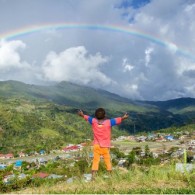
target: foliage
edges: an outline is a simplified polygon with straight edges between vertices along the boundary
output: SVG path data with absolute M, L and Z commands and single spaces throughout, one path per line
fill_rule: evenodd
M 184 173 L 176 172 L 174 166 L 169 164 L 170 165 L 145 167 L 143 166 L 134 166 L 134 168 L 129 170 L 117 169 L 114 170 L 111 177 L 105 178 L 105 172 L 101 172 L 97 174 L 95 181 L 90 182 L 90 185 L 84 181 L 82 177 L 75 177 L 72 183 L 68 183 L 65 181 L 61 180 L 61 182 L 53 182 L 46 181 L 40 185 L 42 186 L 34 188 L 37 185 L 33 184 L 31 188 L 29 187 L 18 192 L 27 194 L 32 193 L 38 194 L 36 193 L 47 194 L 45 193 L 60 194 L 76 194 L 74 193 L 81 194 L 118 194 L 126 194 L 130 193 L 134 194 L 139 193 L 150 194 L 161 193 L 172 194 L 195 193 L 195 188 L 194 172 L 190 173 Z
M 118 159 L 123 158 L 125 157 L 125 154 L 118 149 L 120 148 L 112 148 L 111 147 L 110 152 L 116 156 L 116 158 L 120 158 Z

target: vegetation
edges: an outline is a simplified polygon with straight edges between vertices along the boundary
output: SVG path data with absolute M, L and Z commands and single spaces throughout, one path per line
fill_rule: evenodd
M 74 178 L 73 182 L 69 183 L 62 180 L 57 182 L 53 180 L 38 180 L 31 182 L 30 187 L 24 189 L 16 192 L 18 193 L 27 194 L 31 193 L 36 194 L 73 194 L 77 193 L 88 194 L 114 194 L 118 193 L 123 194 L 189 194 L 195 194 L 195 185 L 194 172 L 190 173 L 180 173 L 175 171 L 174 165 L 166 165 L 159 167 L 160 166 L 141 167 L 133 165 L 129 170 L 119 168 L 114 170 L 110 177 L 106 177 L 105 173 L 100 171 L 97 176 L 95 180 L 90 182 L 90 186 L 83 178 L 84 177 L 78 176 Z
M 13 169 L 13 165 L 8 166 L 5 170 L 0 170 L 0 193 L 16 192 L 18 194 L 27 194 L 31 193 L 36 194 L 69 194 L 82 193 L 95 194 L 104 193 L 114 194 L 118 193 L 123 194 L 158 194 L 178 194 L 189 193 L 194 194 L 195 190 L 195 169 L 190 172 L 180 172 L 175 170 L 175 163 L 184 161 L 181 159 L 173 159 L 166 163 L 161 163 L 163 156 L 157 158 L 153 157 L 152 153 L 148 145 L 145 145 L 144 152 L 144 156 L 141 155 L 141 148 L 137 147 L 134 148 L 126 155 L 117 148 L 111 148 L 111 154 L 115 156 L 112 163 L 114 168 L 112 174 L 113 175 L 108 175 L 105 169 L 105 165 L 103 161 L 100 161 L 100 165 L 98 173 L 94 181 L 85 180 L 84 174 L 91 172 L 91 159 L 88 157 L 91 150 L 89 146 L 77 154 L 78 158 L 72 159 L 66 159 L 50 160 L 46 164 L 39 166 L 34 162 L 24 162 L 20 170 Z M 22 172 L 28 176 L 24 179 L 14 178 L 8 183 L 1 182 L 4 177 L 12 172 L 17 176 Z M 62 178 L 54 179 L 45 178 L 44 179 L 33 177 L 36 173 L 45 172 L 43 173 L 62 175 Z M 126 159 L 126 162 L 120 166 L 118 163 L 122 159 Z
M 158 133 L 170 133 L 177 137 L 183 132 L 190 134 L 195 130 L 194 119 L 194 110 L 195 106 L 194 99 L 181 99 L 164 102 L 141 102 L 129 100 L 108 92 L 64 82 L 51 86 L 42 86 L 28 85 L 20 82 L 10 81 L 6 82 L 0 82 L 0 153 L 8 153 L 12 152 L 16 156 L 22 151 L 30 155 L 32 151 L 39 151 L 43 149 L 48 153 L 52 150 L 61 148 L 69 143 L 77 144 L 92 138 L 92 134 L 91 127 L 82 119 L 75 114 L 78 108 L 83 109 L 86 114 L 93 115 L 94 109 L 101 106 L 106 108 L 108 117 L 110 118 L 122 115 L 125 111 L 129 112 L 130 118 L 118 127 L 113 127 L 113 138 L 131 133 L 145 132 L 145 134 L 154 130 Z M 45 165 L 37 166 L 36 162 L 23 162 L 21 170 L 14 170 L 12 165 L 8 166 L 5 170 L 0 170 L 0 193 L 14 192 L 21 193 L 61 193 L 65 194 L 78 193 L 120 193 L 149 194 L 154 193 L 161 194 L 195 193 L 195 172 L 185 173 L 176 172 L 174 163 L 182 160 L 178 158 L 167 164 L 161 164 L 168 154 L 161 154 L 161 156 L 154 158 L 149 146 L 144 144 L 144 156 L 141 155 L 143 149 L 138 146 L 132 147 L 129 153 L 125 154 L 117 148 L 112 148 L 114 170 L 112 176 L 106 175 L 104 164 L 101 162 L 99 171 L 95 181 L 91 181 L 90 185 L 84 180 L 83 173 L 90 173 L 91 165 L 91 160 L 88 155 L 90 151 L 89 147 L 85 147 L 82 154 L 75 159 L 57 160 L 59 161 L 51 160 Z M 49 174 L 56 174 L 66 176 L 59 179 L 46 179 L 32 178 L 32 176 L 39 172 L 45 172 Z M 24 179 L 15 178 L 8 184 L 3 183 L 2 180 L 8 173 L 14 173 L 17 177 L 21 172 L 29 175 Z M 121 159 L 126 159 L 125 163 L 121 168 L 117 165 Z M 168 151 L 175 151 L 179 148 L 173 147 Z M 74 182 L 68 183 L 68 178 L 72 178 Z
M 171 108 L 171 102 L 175 110 L 177 108 L 173 101 L 169 102 L 165 105 L 161 102 L 157 104 L 153 102 L 138 102 L 127 99 L 105 91 L 99 90 L 64 82 L 51 86 L 42 86 L 28 85 L 20 82 L 12 81 L 7 81 L 5 82 L 0 82 L 0 153 L 14 152 L 16 154 L 21 151 L 28 153 L 35 150 L 45 149 L 48 153 L 52 149 L 58 149 L 62 146 L 68 143 L 77 143 L 82 142 L 86 139 L 92 139 L 92 133 L 89 125 L 75 114 L 78 108 L 82 108 L 84 112 L 90 115 L 94 115 L 94 109 L 100 106 L 106 108 L 108 117 L 110 118 L 122 115 L 126 111 L 129 113 L 130 117 L 119 126 L 113 128 L 113 138 L 127 133 L 150 132 L 153 130 L 157 130 L 174 132 L 177 127 L 183 125 L 187 121 L 193 123 L 193 115 L 175 115 L 161 108 L 164 106 L 170 110 Z M 183 100 L 181 103 L 177 100 L 178 105 L 178 109 L 185 110 L 185 106 L 193 108 L 194 101 L 191 98 L 188 104 Z M 161 110 L 157 106 L 159 105 Z

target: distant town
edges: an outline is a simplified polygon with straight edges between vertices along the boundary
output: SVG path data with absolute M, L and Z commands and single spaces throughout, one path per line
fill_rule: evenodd
M 5 170 L 2 180 L 5 184 L 9 184 L 16 176 L 18 180 L 26 178 L 28 176 L 28 170 L 31 170 L 30 178 L 50 178 L 57 179 L 62 177 L 67 178 L 67 182 L 69 181 L 66 175 L 60 175 L 56 173 L 48 174 L 50 173 L 38 171 L 41 166 L 47 166 L 48 163 L 55 162 L 61 160 L 65 160 L 68 166 L 74 166 L 74 163 L 78 161 L 83 157 L 87 158 L 90 162 L 93 157 L 91 146 L 92 148 L 91 140 L 86 140 L 88 141 L 76 145 L 71 143 L 64 147 L 60 150 L 52 150 L 48 153 L 43 149 L 39 151 L 32 151 L 28 154 L 21 151 L 15 157 L 13 153 L 4 154 L 0 153 L 0 171 Z M 116 166 L 121 167 L 125 167 L 126 160 L 125 155 L 128 155 L 135 148 L 139 149 L 139 155 L 137 152 L 137 158 L 141 158 L 147 155 L 144 149 L 147 145 L 149 147 L 150 153 L 154 159 L 160 158 L 160 163 L 165 163 L 170 161 L 173 159 L 183 159 L 184 153 L 185 152 L 187 153 L 186 162 L 191 163 L 195 162 L 195 131 L 190 133 L 187 131 L 183 132 L 179 132 L 174 135 L 162 133 L 151 133 L 147 135 L 121 136 L 113 140 L 112 141 L 112 148 L 118 148 L 124 155 L 123 157 L 117 157 L 117 155 L 111 151 L 112 159 L 115 159 L 117 162 Z M 90 173 L 85 173 L 85 175 L 89 174 Z

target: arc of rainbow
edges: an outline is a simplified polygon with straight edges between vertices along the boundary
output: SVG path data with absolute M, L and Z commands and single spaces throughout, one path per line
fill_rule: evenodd
M 143 39 L 147 40 L 154 43 L 164 47 L 171 48 L 173 45 L 175 48 L 175 52 L 178 54 L 191 59 L 195 61 L 195 54 L 193 54 L 186 50 L 182 49 L 175 44 L 148 34 L 141 32 L 122 26 L 107 25 L 91 24 L 84 24 L 64 23 L 57 23 L 59 24 L 53 23 L 55 24 L 43 24 L 35 26 L 35 25 L 28 26 L 24 28 L 18 29 L 14 31 L 10 31 L 6 33 L 0 34 L 0 39 L 10 40 L 18 38 L 23 36 L 27 36 L 35 33 L 42 32 L 49 30 L 64 30 L 68 29 L 93 30 L 97 30 L 115 32 L 122 33 L 137 37 Z

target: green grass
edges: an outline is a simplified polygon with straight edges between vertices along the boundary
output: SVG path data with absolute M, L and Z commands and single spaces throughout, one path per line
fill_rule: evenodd
M 40 194 L 46 194 L 50 193 L 55 194 L 76 194 L 74 193 L 83 194 L 102 194 L 100 193 L 109 194 L 127 194 L 131 193 L 136 194 L 155 194 L 153 193 L 162 194 L 179 194 L 188 193 L 195 194 L 195 183 L 194 176 L 195 172 L 189 173 L 185 173 L 175 172 L 175 165 L 167 165 L 163 166 L 142 167 L 134 166 L 129 170 L 123 169 L 115 169 L 112 174 L 109 178 L 104 178 L 104 173 L 99 173 L 94 182 L 86 183 L 81 176 L 74 179 L 73 183 L 67 183 L 66 181 L 62 181 L 56 184 L 45 183 L 39 187 L 35 187 L 27 188 L 23 190 L 17 192 L 18 194 L 22 193 L 29 194 L 27 193 Z

